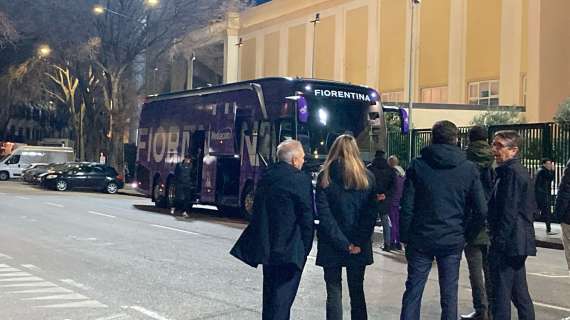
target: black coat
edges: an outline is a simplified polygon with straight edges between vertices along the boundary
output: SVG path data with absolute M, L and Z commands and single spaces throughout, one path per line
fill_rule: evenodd
M 544 165 L 537 171 L 535 181 L 534 188 L 537 204 L 542 207 L 549 205 L 549 199 L 551 192 L 551 186 L 554 179 L 554 172 L 545 168 Z
M 496 168 L 497 176 L 497 181 L 496 186 L 489 203 L 489 213 L 488 218 L 490 229 L 492 247 L 508 256 L 532 256 L 536 255 L 535 237 L 533 221 L 534 212 L 536 211 L 536 204 L 534 200 L 533 186 L 527 169 L 521 165 L 519 159 L 515 158 L 504 163 Z
M 467 221 L 471 223 L 469 229 L 479 230 L 484 223 L 484 218 L 487 211 L 486 203 L 479 176 L 479 170 L 473 162 L 466 160 L 465 154 L 457 146 L 444 144 L 434 144 L 421 150 L 421 157 L 414 159 L 407 170 L 403 198 L 401 202 L 400 231 L 401 241 L 415 248 L 430 250 L 461 250 L 465 244 L 465 234 L 468 230 Z
M 570 224 L 570 161 L 569 164 L 564 171 L 564 174 L 561 181 L 556 199 L 555 212 L 556 216 L 559 218 L 561 223 Z
M 386 159 L 382 158 L 375 158 L 373 162 L 367 168 L 373 173 L 376 183 L 376 194 L 385 194 L 386 198 L 385 200 L 377 202 L 378 211 L 382 214 L 387 214 L 391 203 L 391 199 L 394 192 L 396 173 L 393 168 L 390 167 Z
M 356 265 L 368 265 L 373 263 L 371 238 L 376 220 L 377 214 L 374 189 L 375 184 L 373 176 L 369 171 L 369 188 L 364 190 L 346 190 L 342 178 L 340 164 L 336 163 L 331 166 L 331 184 L 326 188 L 321 188 L 320 183 L 322 173 L 318 178 L 316 196 L 316 207 L 319 219 L 318 232 L 318 247 L 316 264 L 325 267 Z M 361 247 L 361 253 L 356 255 L 349 255 L 348 248 L 351 243 Z
M 302 270 L 312 246 L 314 234 L 314 218 L 311 180 L 309 176 L 284 162 L 279 162 L 267 168 L 258 184 L 255 194 L 252 220 L 230 252 L 234 256 L 251 266 L 256 267 L 260 264 L 267 265 L 293 264 Z

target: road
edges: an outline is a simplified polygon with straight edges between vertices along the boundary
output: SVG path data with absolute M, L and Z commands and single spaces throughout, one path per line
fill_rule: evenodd
M 220 217 L 212 210 L 197 210 L 187 219 L 173 217 L 162 211 L 155 209 L 147 198 L 86 192 L 63 192 L 48 191 L 14 181 L 0 183 L 0 320 L 70 319 L 126 320 L 131 319 L 259 319 L 261 307 L 261 272 L 237 261 L 227 253 L 246 225 L 243 221 Z M 570 316 L 570 282 L 562 251 L 540 248 L 538 257 L 530 258 L 527 265 L 529 285 L 536 304 L 537 319 L 562 319 Z M 377 245 L 374 265 L 367 269 L 365 284 L 370 319 L 398 319 L 406 274 L 405 259 L 401 253 L 383 253 Z M 324 319 L 326 297 L 322 269 L 314 265 L 314 250 L 305 269 L 298 296 L 293 308 L 292 319 Z M 439 319 L 439 296 L 435 269 L 431 275 L 423 299 L 422 319 Z M 460 312 L 468 312 L 471 308 L 466 264 L 463 260 L 460 283 Z M 349 318 L 348 294 L 345 293 L 344 309 L 345 318 Z

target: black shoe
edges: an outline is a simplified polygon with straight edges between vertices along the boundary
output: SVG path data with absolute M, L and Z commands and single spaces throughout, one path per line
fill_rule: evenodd
M 382 250 L 388 252 L 392 251 L 391 250 L 390 247 L 385 245 L 386 246 L 383 246 Z
M 391 250 L 396 250 L 401 251 L 402 249 L 402 247 L 400 243 L 395 243 L 391 245 Z

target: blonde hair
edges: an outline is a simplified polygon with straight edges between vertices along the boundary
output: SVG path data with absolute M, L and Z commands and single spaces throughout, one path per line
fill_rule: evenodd
M 320 183 L 321 187 L 325 188 L 329 186 L 331 181 L 330 171 L 331 169 L 331 165 L 336 161 L 342 164 L 342 176 L 345 189 L 354 189 L 361 190 L 369 188 L 369 183 L 367 171 L 360 157 L 360 153 L 356 141 L 353 136 L 344 134 L 336 138 L 333 144 L 326 159 L 321 172 L 322 175 Z

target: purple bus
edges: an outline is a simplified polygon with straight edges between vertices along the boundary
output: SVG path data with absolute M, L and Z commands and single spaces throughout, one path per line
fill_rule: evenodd
M 385 149 L 387 140 L 384 111 L 395 111 L 405 118 L 405 111 L 396 109 L 382 110 L 378 92 L 371 88 L 330 81 L 296 78 L 265 78 L 255 80 L 148 97 L 142 109 L 138 134 L 136 179 L 137 189 L 151 197 L 157 207 L 174 207 L 175 184 L 174 167 L 188 153 L 197 161 L 196 180 L 197 184 L 196 203 L 213 205 L 232 213 L 237 210 L 248 219 L 251 214 L 256 183 L 265 167 L 276 160 L 276 146 L 283 140 L 293 138 L 302 142 L 307 157 L 304 169 L 315 176 L 325 158 L 332 143 L 337 136 L 344 133 L 350 133 L 356 136 L 364 161 L 371 160 L 376 150 Z

